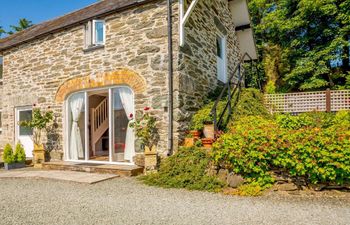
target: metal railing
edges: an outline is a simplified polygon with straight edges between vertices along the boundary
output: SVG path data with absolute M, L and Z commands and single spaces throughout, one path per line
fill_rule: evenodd
M 214 104 L 211 111 L 211 115 L 213 118 L 214 128 L 216 132 L 221 128 L 226 112 L 228 112 L 228 118 L 232 115 L 232 111 L 237 102 L 243 85 L 245 80 L 245 72 L 244 67 L 245 59 L 248 58 L 250 62 L 252 69 L 254 61 L 251 56 L 246 52 L 241 58 L 239 62 L 234 69 L 227 83 L 225 83 L 221 92 Z M 222 112 L 218 112 L 218 108 L 220 101 L 227 97 L 227 101 L 223 108 Z M 232 83 L 232 81 L 235 77 L 239 77 L 237 83 Z M 236 96 L 235 100 L 232 102 L 234 96 Z

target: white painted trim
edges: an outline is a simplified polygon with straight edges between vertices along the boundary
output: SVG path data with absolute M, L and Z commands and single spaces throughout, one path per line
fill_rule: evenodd
M 225 35 L 222 33 L 218 31 L 217 36 L 221 38 L 222 45 L 223 49 L 223 55 L 224 71 L 224 80 L 221 82 L 227 83 L 228 81 L 228 63 L 227 57 L 228 59 L 227 48 L 227 35 Z M 217 74 L 217 76 L 219 80 L 219 76 Z
M 85 109 L 85 116 L 84 120 L 85 132 L 85 160 L 87 161 L 89 158 L 89 132 L 86 131 L 89 131 L 89 99 L 88 92 L 86 92 L 84 93 Z
M 180 11 L 179 16 L 180 20 L 179 25 L 180 23 L 180 32 L 179 30 L 180 36 L 180 46 L 184 46 L 185 42 L 185 26 L 189 18 L 195 7 L 199 1 L 200 0 L 196 0 L 192 1 L 189 7 L 185 13 L 185 0 L 180 0 Z
M 106 39 L 105 41 L 106 35 L 106 27 L 105 20 L 93 20 L 92 25 L 93 46 L 94 45 L 105 45 Z M 103 42 L 97 42 L 96 38 L 97 34 L 96 29 L 96 23 L 103 23 Z
M 108 111 L 109 117 L 109 161 L 112 162 L 113 160 L 112 156 L 114 148 L 114 127 L 113 120 L 114 116 L 113 103 L 114 102 L 113 99 L 114 97 L 113 92 L 113 88 L 109 88 L 108 91 L 109 94 L 108 99 L 109 113 Z

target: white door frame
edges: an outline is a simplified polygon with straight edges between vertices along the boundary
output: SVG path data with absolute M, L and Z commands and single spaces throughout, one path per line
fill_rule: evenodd
M 14 145 L 16 145 L 18 143 L 20 134 L 19 130 L 19 126 L 20 127 L 18 123 L 19 121 L 19 113 L 22 111 L 32 111 L 33 109 L 33 107 L 31 106 L 22 106 L 18 107 L 15 107 L 15 141 Z M 30 137 L 32 144 L 33 145 L 30 147 L 29 147 L 33 152 L 34 146 L 32 137 Z M 27 157 L 31 158 L 32 157 L 32 153 L 31 155 L 28 155 L 26 150 L 25 148 L 26 156 Z M 25 149 L 24 143 L 21 143 Z
M 114 86 L 109 86 L 105 87 L 95 88 L 86 89 L 72 93 L 68 95 L 63 106 L 64 108 L 63 112 L 65 113 L 64 118 L 65 118 L 63 124 L 64 130 L 63 128 L 64 136 L 63 134 L 64 140 L 64 153 L 67 154 L 69 153 L 69 136 L 70 132 L 69 121 L 69 105 L 68 101 L 71 96 L 77 93 L 85 93 L 85 110 L 88 110 L 88 92 L 95 91 L 105 90 L 109 93 L 108 97 L 109 107 L 109 124 L 111 128 L 113 125 L 112 117 L 113 109 L 112 111 L 113 106 L 110 104 L 113 104 L 113 89 L 120 87 L 125 87 L 129 88 L 132 92 L 134 97 L 135 95 L 134 91 L 131 87 L 124 85 L 116 85 Z M 112 162 L 112 154 L 113 149 L 114 137 L 113 129 L 109 129 L 109 136 L 110 134 L 109 143 L 109 161 L 99 161 L 89 160 L 89 143 L 88 139 L 86 139 L 85 144 L 85 160 L 70 160 L 69 155 L 64 157 L 65 161 L 71 162 L 75 162 L 79 163 L 86 162 L 96 164 L 104 164 L 127 165 L 135 165 L 135 162 Z M 88 133 L 89 133 L 87 128 L 88 126 L 89 115 L 89 111 L 85 112 L 86 116 L 85 117 L 85 129 L 86 127 L 85 138 L 86 138 L 90 138 Z M 135 108 L 133 114 L 135 116 Z
M 221 43 L 223 53 L 223 58 L 221 59 L 223 64 L 225 64 L 221 67 L 223 67 L 223 79 L 221 79 L 219 72 L 219 59 L 217 58 L 221 58 L 219 56 L 218 57 L 216 52 L 217 62 L 217 76 L 218 80 L 223 81 L 221 82 L 227 83 L 228 81 L 227 70 L 228 72 L 227 57 L 227 36 L 223 34 L 220 32 L 218 32 L 216 39 L 219 38 Z

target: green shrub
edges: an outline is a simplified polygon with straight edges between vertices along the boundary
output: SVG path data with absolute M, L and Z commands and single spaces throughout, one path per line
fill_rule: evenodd
M 253 115 L 257 115 L 265 117 L 269 117 L 270 116 L 263 103 L 263 94 L 259 90 L 251 88 L 246 88 L 248 89 L 243 89 L 239 96 L 237 103 L 236 102 L 236 96 L 234 96 L 232 100 L 233 112 L 233 118 L 238 118 L 244 116 Z M 215 101 L 211 101 L 205 105 L 198 111 L 193 115 L 190 126 L 190 130 L 203 130 L 204 124 L 213 123 L 213 116 L 211 115 L 211 111 L 214 105 Z M 217 117 L 222 112 L 228 101 L 224 99 L 218 103 L 217 110 Z M 224 115 L 224 125 L 229 123 L 228 119 L 228 114 Z
M 4 148 L 3 155 L 3 160 L 4 162 L 9 164 L 14 163 L 15 163 L 15 159 L 14 157 L 13 150 L 10 144 L 6 144 Z
M 209 163 L 209 158 L 204 150 L 200 148 L 193 147 L 191 148 L 181 148 L 176 154 L 172 156 L 162 160 L 159 171 L 158 173 L 153 173 L 139 178 L 144 181 L 147 185 L 158 186 L 169 188 L 186 188 L 192 190 L 196 190 L 219 191 L 224 185 L 216 177 L 207 175 L 207 171 Z
M 26 161 L 26 156 L 25 151 L 22 145 L 23 144 L 17 143 L 14 154 L 14 160 L 17 162 L 22 163 Z
M 259 185 L 259 184 L 252 183 L 250 184 L 245 184 L 238 187 L 237 191 L 237 195 L 244 196 L 259 196 L 263 194 L 264 188 Z
M 239 99 L 235 108 L 234 107 L 234 111 L 233 118 L 235 119 L 239 118 L 243 116 L 253 116 L 251 115 L 266 117 L 270 117 L 269 113 L 264 105 L 264 97 L 262 93 L 257 89 L 249 88 L 245 89 L 242 89 L 242 91 L 239 97 Z
M 269 173 L 271 166 L 273 151 L 269 151 L 270 149 L 274 149 L 278 139 L 277 124 L 272 121 L 259 116 L 249 116 L 240 118 L 237 122 L 234 122 L 229 132 L 221 136 L 213 146 L 212 156 L 216 164 L 221 167 L 229 169 L 236 173 L 244 176 L 248 182 L 256 182 L 263 186 L 273 183 L 273 180 Z
M 344 121 L 340 118 L 348 117 L 345 113 L 341 113 L 334 116 L 330 114 L 300 115 L 296 117 L 282 116 L 275 120 L 256 116 L 243 117 L 232 125 L 229 133 L 222 135 L 214 145 L 212 156 L 215 163 L 222 167 L 226 167 L 247 178 L 249 182 L 255 182 L 262 186 L 273 182 L 270 172 L 273 168 L 278 168 L 287 172 L 294 177 L 304 178 L 307 183 L 332 183 L 341 184 L 350 182 L 350 133 L 349 126 L 343 125 Z M 341 122 L 335 123 L 340 120 Z

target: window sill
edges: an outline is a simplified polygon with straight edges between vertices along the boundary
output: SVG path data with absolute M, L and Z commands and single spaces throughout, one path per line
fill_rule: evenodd
M 105 46 L 103 45 L 94 45 L 96 46 L 91 46 L 87 48 L 83 49 L 83 52 L 89 52 L 100 49 L 104 49 Z

